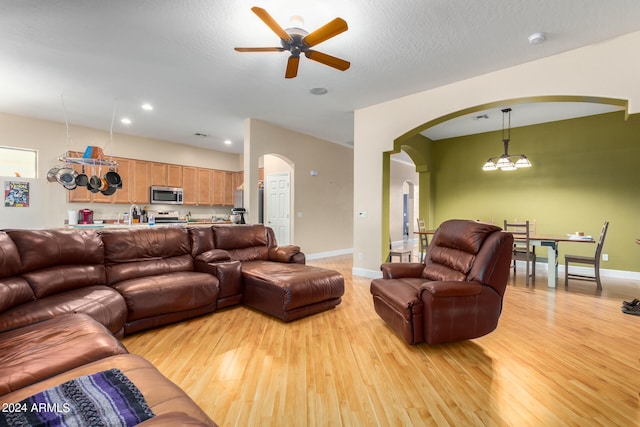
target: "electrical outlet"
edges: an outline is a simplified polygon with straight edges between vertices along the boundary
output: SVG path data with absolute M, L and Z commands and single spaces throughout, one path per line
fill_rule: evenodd
M 358 255 L 358 259 L 361 261 L 362 261 L 364 257 L 363 253 L 359 253 Z
M 604 261 L 608 261 L 608 254 L 602 254 L 602 260 Z

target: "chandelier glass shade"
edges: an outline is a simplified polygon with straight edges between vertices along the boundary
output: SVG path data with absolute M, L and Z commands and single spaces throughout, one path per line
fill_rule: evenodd
M 482 168 L 485 171 L 499 170 L 510 171 L 522 168 L 531 167 L 531 163 L 524 154 L 520 154 L 512 155 L 508 154 L 508 145 L 510 141 L 510 122 L 511 108 L 502 109 L 503 117 L 502 138 L 504 146 L 504 153 L 499 156 L 489 158 Z M 508 117 L 508 124 L 505 128 L 505 122 Z

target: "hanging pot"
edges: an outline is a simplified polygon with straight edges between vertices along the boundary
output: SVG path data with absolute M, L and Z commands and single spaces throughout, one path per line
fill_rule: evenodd
M 89 179 L 87 186 L 90 192 L 95 193 L 99 192 L 102 185 L 102 181 L 100 177 L 99 176 L 95 174 L 95 168 L 92 168 L 92 175 Z
M 59 169 L 61 169 L 57 166 L 55 166 L 49 170 L 47 174 L 47 180 L 50 182 L 57 182 L 56 175 Z
M 109 185 L 110 186 L 118 188 L 121 188 L 122 184 L 122 180 L 120 176 L 117 172 L 112 169 L 110 171 L 106 173 L 104 177 L 107 181 Z
M 76 176 L 75 181 L 76 185 L 79 186 L 87 186 L 89 179 L 87 175 L 85 173 L 85 167 L 86 166 L 82 165 L 82 172 Z
M 74 190 L 77 188 L 77 184 L 76 184 L 75 180 L 67 184 L 63 184 L 63 187 L 68 190 Z
M 78 172 L 67 166 L 58 170 L 55 175 L 56 179 L 61 185 L 65 186 L 75 184 L 75 179 L 78 174 Z
M 101 191 L 102 194 L 106 196 L 108 196 L 112 195 L 116 192 L 117 188 L 116 186 L 108 186 L 107 189 Z

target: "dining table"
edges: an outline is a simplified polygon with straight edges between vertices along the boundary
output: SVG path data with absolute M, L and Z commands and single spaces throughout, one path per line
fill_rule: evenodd
M 549 288 L 554 288 L 557 286 L 558 278 L 558 250 L 559 244 L 563 242 L 580 243 L 596 243 L 592 236 L 581 236 L 573 234 L 559 235 L 540 235 L 531 235 L 529 238 L 530 244 L 534 246 L 545 247 L 547 250 L 547 263 L 548 267 L 547 282 Z M 415 231 L 414 234 L 426 234 L 431 235 L 435 233 L 435 230 L 427 230 L 425 231 Z M 524 241 L 524 239 L 514 239 L 517 241 Z

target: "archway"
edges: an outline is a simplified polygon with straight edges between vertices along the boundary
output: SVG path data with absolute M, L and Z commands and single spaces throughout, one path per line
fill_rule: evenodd
M 577 96 L 545 96 L 543 97 L 527 97 L 493 102 L 466 108 L 426 122 L 407 132 L 394 140 L 394 150 L 383 153 L 383 187 L 382 243 L 392 223 L 392 212 L 393 206 L 389 197 L 385 201 L 385 195 L 390 188 L 390 163 L 385 159 L 393 154 L 403 152 L 414 162 L 418 177 L 420 192 L 418 216 L 425 219 L 428 228 L 434 228 L 438 225 L 433 222 L 434 204 L 431 177 L 429 171 L 433 169 L 431 151 L 434 142 L 422 134 L 427 129 L 458 117 L 471 115 L 489 109 L 499 109 L 509 106 L 536 103 L 590 103 L 611 105 L 626 110 L 627 101 L 621 99 Z M 386 248 L 383 243 L 382 251 L 384 256 Z

